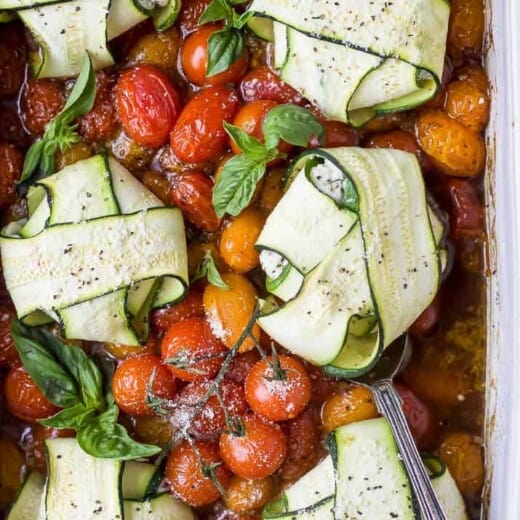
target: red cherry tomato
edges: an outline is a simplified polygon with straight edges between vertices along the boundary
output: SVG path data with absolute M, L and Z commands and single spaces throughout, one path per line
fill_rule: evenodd
M 155 329 L 161 332 L 165 332 L 174 324 L 188 318 L 200 316 L 204 316 L 204 310 L 202 302 L 203 286 L 199 284 L 196 284 L 191 286 L 189 291 L 185 299 L 179 303 L 172 305 L 171 307 L 157 310 L 152 314 L 152 323 Z
M 168 76 L 160 70 L 150 65 L 139 65 L 123 72 L 120 76 L 115 89 L 116 107 L 120 121 L 126 134 L 138 144 L 152 148 L 158 148 L 165 143 L 180 111 L 180 101 L 179 96 Z
M 226 424 L 226 417 L 220 401 L 216 395 L 212 395 L 207 401 L 201 410 L 191 421 L 190 432 L 195 435 L 208 435 L 222 432 L 235 426 Z M 213 383 L 208 381 L 199 383 L 191 383 L 184 387 L 176 400 L 178 407 L 173 413 L 172 423 L 179 427 L 185 426 L 186 422 L 192 415 L 193 406 L 202 401 Z M 229 418 L 233 422 L 247 411 L 247 404 L 245 399 L 243 387 L 231 381 L 223 380 L 219 387 L 220 394 Z
M 49 417 L 57 413 L 60 409 L 46 398 L 29 374 L 21 367 L 11 368 L 7 375 L 4 384 L 4 393 L 8 411 L 14 416 L 26 422 L 32 422 Z
M 5 306 L 0 306 L 0 366 L 8 365 L 12 365 L 19 361 L 19 357 L 13 342 L 11 331 L 11 322 L 15 315 L 14 311 Z
M 258 350 L 254 349 L 247 352 L 237 354 L 234 358 L 230 367 L 226 373 L 226 377 L 240 384 L 244 384 L 246 378 L 251 369 L 260 359 L 260 355 Z
M 200 86 L 205 85 L 220 85 L 228 83 L 236 83 L 245 73 L 248 66 L 248 53 L 247 48 L 245 45 L 239 58 L 223 71 L 217 74 L 207 77 L 208 51 L 208 43 L 209 39 L 213 34 L 221 29 L 220 25 L 208 24 L 201 27 L 186 38 L 181 48 L 180 55 L 182 68 L 186 77 L 190 82 Z
M 187 441 L 183 441 L 170 451 L 165 471 L 166 480 L 172 492 L 190 506 L 197 507 L 209 504 L 217 500 L 220 496 L 220 492 L 210 478 L 204 474 L 202 464 L 207 468 L 214 464 L 221 463 L 217 444 L 203 441 L 195 441 L 193 448 Z M 222 487 L 226 486 L 231 476 L 226 467 L 221 464 L 215 468 L 215 476 Z
M 481 236 L 484 231 L 484 214 L 483 207 L 479 199 L 475 185 L 466 179 L 447 179 L 448 191 L 452 206 L 451 215 L 451 222 L 452 226 L 451 233 L 454 238 L 467 237 L 476 237 Z
M 125 359 L 117 368 L 112 382 L 112 391 L 117 405 L 126 413 L 137 416 L 150 416 L 155 414 L 148 406 L 146 400 L 147 392 L 150 379 L 154 376 L 152 390 L 155 396 L 166 399 L 171 399 L 175 396 L 176 384 L 171 372 L 162 363 L 160 357 L 150 354 L 142 354 Z
M 29 79 L 22 93 L 20 104 L 22 118 L 27 129 L 31 134 L 40 135 L 44 133 L 46 125 L 60 112 L 65 103 L 65 98 L 62 84 L 50 79 Z
M 300 105 L 305 103 L 303 96 L 289 85 L 285 83 L 274 73 L 266 66 L 261 66 L 253 69 L 243 78 L 240 84 L 240 90 L 242 98 L 247 102 L 258 100 L 270 100 L 281 104 L 286 103 L 291 103 Z
M 266 116 L 269 111 L 279 104 L 269 100 L 259 100 L 253 101 L 242 106 L 237 113 L 233 121 L 234 125 L 239 127 L 249 135 L 255 137 L 262 142 L 264 142 L 262 126 Z M 293 146 L 288 143 L 281 141 L 278 147 L 279 151 L 283 153 L 288 153 L 292 150 Z M 243 153 L 233 140 L 231 140 L 231 148 L 235 154 Z
M 178 16 L 176 26 L 177 24 L 184 34 L 185 33 L 191 32 L 199 27 L 199 22 L 200 18 L 208 6 L 211 2 L 211 0 L 183 0 L 181 4 L 181 9 Z
M 325 139 L 324 143 L 320 143 L 316 137 L 311 138 L 310 147 L 318 147 L 322 146 L 327 148 L 347 146 L 359 146 L 359 136 L 353 128 L 346 124 L 341 122 L 327 120 L 321 122 L 325 130 Z
M 280 468 L 286 456 L 287 450 L 287 442 L 284 433 L 277 424 L 267 422 L 253 414 L 249 414 L 243 418 L 244 433 L 243 437 L 228 433 L 221 434 L 219 443 L 221 456 L 225 463 L 235 474 L 248 479 L 256 479 L 267 478 Z
M 410 328 L 410 333 L 415 337 L 422 337 L 431 334 L 435 329 L 439 321 L 440 309 L 440 298 L 438 294 L 433 301 L 421 314 L 415 321 Z
M 395 384 L 396 388 L 403 402 L 403 410 L 413 436 L 419 448 L 424 449 L 430 447 L 432 443 L 436 439 L 437 427 L 433 414 L 424 402 L 416 396 L 412 390 L 401 384 Z
M 213 86 L 204 89 L 194 96 L 184 108 L 170 136 L 171 146 L 178 159 L 187 163 L 201 163 L 215 159 L 225 150 L 228 143 L 228 136 L 223 127 L 224 121 L 231 122 L 239 105 L 238 97 L 233 90 L 223 86 Z
M 214 336 L 206 319 L 202 317 L 192 317 L 174 324 L 169 328 L 162 341 L 161 350 L 163 361 L 173 375 L 185 381 L 201 381 L 214 377 L 218 372 L 228 351 L 227 347 L 218 339 Z
M 283 421 L 295 418 L 302 412 L 309 402 L 311 397 L 311 381 L 304 366 L 293 357 L 282 355 L 278 358 L 283 377 L 279 380 L 273 368 L 273 357 L 268 358 L 269 362 L 263 359 L 255 364 L 246 378 L 245 384 L 246 398 L 252 409 L 259 415 L 269 420 L 276 421 Z

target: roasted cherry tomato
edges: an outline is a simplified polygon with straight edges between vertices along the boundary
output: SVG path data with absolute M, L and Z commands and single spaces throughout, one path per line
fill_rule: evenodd
M 237 419 L 247 411 L 247 404 L 245 399 L 243 386 L 225 379 L 220 383 L 218 391 L 221 399 L 215 394 L 210 397 L 199 412 L 191 419 L 195 405 L 200 402 L 215 383 L 209 381 L 189 384 L 183 388 L 175 402 L 176 406 L 172 416 L 172 423 L 179 427 L 187 426 L 185 421 L 189 421 L 189 432 L 195 435 L 209 435 L 237 429 Z M 226 413 L 230 424 L 226 423 Z M 221 400 L 225 407 L 225 412 L 222 406 Z
M 453 238 L 468 237 L 476 237 L 481 236 L 484 232 L 484 209 L 482 204 L 479 199 L 476 186 L 469 181 L 461 179 L 449 179 L 448 184 L 448 189 L 451 205 L 451 234 Z
M 243 418 L 244 433 L 240 436 L 232 433 L 221 434 L 219 443 L 221 456 L 228 467 L 236 474 L 244 478 L 253 479 L 260 479 L 267 478 L 280 468 L 285 458 L 287 451 L 287 444 L 285 435 L 277 424 L 268 422 L 253 414 L 249 414 Z
M 182 320 L 199 316 L 204 316 L 204 310 L 202 302 L 203 286 L 200 284 L 193 284 L 184 300 L 167 308 L 156 310 L 152 315 L 152 323 L 155 329 L 161 332 L 165 332 L 174 324 Z
M 31 134 L 40 135 L 44 133 L 46 125 L 61 111 L 65 103 L 65 98 L 62 84 L 54 80 L 48 79 L 29 79 L 25 87 L 22 92 L 20 103 L 22 118 L 27 129 Z
M 214 336 L 208 323 L 204 317 L 192 317 L 174 324 L 169 328 L 162 341 L 161 354 L 164 362 L 173 375 L 185 381 L 200 381 L 214 377 L 218 372 L 228 351 L 225 345 Z
M 284 181 L 286 172 L 286 168 L 280 167 L 274 167 L 266 174 L 260 193 L 260 206 L 269 212 L 273 210 L 283 196 L 284 190 Z
M 225 70 L 217 74 L 210 76 L 207 75 L 208 56 L 208 41 L 213 34 L 222 29 L 221 25 L 207 24 L 202 26 L 186 38 L 181 48 L 180 57 L 182 68 L 186 77 L 190 82 L 200 86 L 207 85 L 219 85 L 238 82 L 245 73 L 248 66 L 248 51 L 246 46 L 244 46 L 240 57 L 235 61 Z
M 412 434 L 420 450 L 421 449 L 426 449 L 432 446 L 432 442 L 436 441 L 437 425 L 433 414 L 425 403 L 420 399 L 407 387 L 401 384 L 395 384 L 396 388 L 402 400 L 402 404 L 403 410 Z
M 276 367 L 274 358 L 270 357 L 266 360 L 262 359 L 253 366 L 246 379 L 245 383 L 246 399 L 253 410 L 259 415 L 269 420 L 276 421 L 283 421 L 295 418 L 304 410 L 311 398 L 311 381 L 304 366 L 294 357 L 280 355 Z
M 448 85 L 445 105 L 445 109 L 448 115 L 456 119 L 470 129 L 477 132 L 484 130 L 489 120 L 490 110 L 490 100 L 486 90 L 482 90 L 475 82 L 469 79 L 453 81 Z
M 421 314 L 415 321 L 410 328 L 410 333 L 415 337 L 421 337 L 426 336 L 434 332 L 438 324 L 440 312 L 440 296 L 438 294 L 433 301 Z
M 6 306 L 0 306 L 0 366 L 7 365 L 13 365 L 19 361 L 19 357 L 14 344 L 11 333 L 11 322 L 15 315 L 14 311 L 10 308 Z
M 220 220 L 216 214 L 212 203 L 213 183 L 210 177 L 199 171 L 189 171 L 174 177 L 172 183 L 170 193 L 172 202 L 181 209 L 185 217 L 194 225 L 206 231 L 211 232 L 217 231 L 220 225 Z
M 194 96 L 184 108 L 170 136 L 171 147 L 178 158 L 187 163 L 201 163 L 216 159 L 225 149 L 229 141 L 223 125 L 224 122 L 231 122 L 239 106 L 238 95 L 231 89 L 224 86 L 213 86 L 204 89 Z
M 359 143 L 359 137 L 355 130 L 347 124 L 337 121 L 331 121 L 327 120 L 321 122 L 325 130 L 325 139 L 322 144 L 316 137 L 312 138 L 309 144 L 310 147 L 318 147 L 322 146 L 327 148 L 349 146 L 357 146 Z
M 217 444 L 203 441 L 195 441 L 192 447 L 188 441 L 183 441 L 173 448 L 169 455 L 165 471 L 166 481 L 173 493 L 187 504 L 193 507 L 197 507 L 212 503 L 220 497 L 220 493 L 208 474 L 209 468 L 217 464 L 213 474 L 222 487 L 226 487 L 231 475 L 226 467 L 222 465 Z
M 484 13 L 484 0 L 452 0 L 451 5 L 447 46 L 448 53 L 451 57 L 459 59 L 466 55 L 473 57 L 477 57 L 482 47 L 485 22 Z
M 232 363 L 229 369 L 226 373 L 226 377 L 240 384 L 244 384 L 246 378 L 251 369 L 261 358 L 259 353 L 256 349 L 246 352 L 237 354 L 233 359 Z
M 242 98 L 247 102 L 259 100 L 269 100 L 278 103 L 289 103 L 302 105 L 306 100 L 294 89 L 289 85 L 285 83 L 274 73 L 266 66 L 261 66 L 253 69 L 245 75 L 240 84 L 240 90 Z
M 0 207 L 4 207 L 14 201 L 16 194 L 16 183 L 19 179 L 21 175 L 23 167 L 23 156 L 19 149 L 13 145 L 0 143 Z
M 24 80 L 27 57 L 27 45 L 24 36 L 24 32 L 21 24 L 15 23 L 7 26 L 2 23 L 0 34 L 0 98 L 16 95 Z
M 139 65 L 123 72 L 120 76 L 115 89 L 116 106 L 118 115 L 124 130 L 130 138 L 138 144 L 152 148 L 158 148 L 166 142 L 180 111 L 180 98 L 169 77 L 162 71 L 151 65 Z
M 153 411 L 147 404 L 147 394 L 149 382 L 153 376 L 152 392 L 155 396 L 166 399 L 171 399 L 175 396 L 176 384 L 172 374 L 162 362 L 159 356 L 148 354 L 143 354 L 127 358 L 116 369 L 112 383 L 112 389 L 116 403 L 123 411 L 131 415 L 142 416 L 154 415 Z
M 260 509 L 264 506 L 277 494 L 278 488 L 275 478 L 271 476 L 265 479 L 260 479 L 252 480 L 239 477 L 235 475 L 231 480 L 226 489 L 226 493 L 224 500 L 227 507 L 232 510 L 239 513 L 252 512 Z
M 183 33 L 191 32 L 199 27 L 199 20 L 206 9 L 211 2 L 211 0 L 183 0 L 177 21 L 178 26 L 180 27 Z
M 14 416 L 26 422 L 32 422 L 52 416 L 61 409 L 47 399 L 31 377 L 22 367 L 11 368 L 7 375 L 4 384 L 4 394 L 8 410 Z

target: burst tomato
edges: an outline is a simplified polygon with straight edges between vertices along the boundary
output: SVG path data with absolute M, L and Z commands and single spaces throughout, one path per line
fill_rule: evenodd
M 120 121 L 127 135 L 138 144 L 152 148 L 158 148 L 165 143 L 180 111 L 180 98 L 169 77 L 162 71 L 150 65 L 139 65 L 123 72 L 120 76 L 115 89 L 116 107 Z
M 23 167 L 23 156 L 19 149 L 12 145 L 0 143 L 0 207 L 4 207 L 14 201 L 16 197 L 16 181 L 18 181 L 21 175 Z
M 7 365 L 14 365 L 19 359 L 18 354 L 14 345 L 11 333 L 11 322 L 15 315 L 14 311 L 8 307 L 4 306 L 0 306 L 0 366 Z
M 65 98 L 62 85 L 55 80 L 45 79 L 29 79 L 22 93 L 20 101 L 21 112 L 22 118 L 27 129 L 31 134 L 40 135 L 44 133 L 46 125 L 60 112 L 65 103 Z

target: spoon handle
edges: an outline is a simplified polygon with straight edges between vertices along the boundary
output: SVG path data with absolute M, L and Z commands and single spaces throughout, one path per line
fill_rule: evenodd
M 402 408 L 401 400 L 390 380 L 379 380 L 371 386 L 378 410 L 384 415 L 390 424 L 413 489 L 421 511 L 421 519 L 426 520 L 448 520 L 444 512 L 432 487 L 431 482 L 411 434 L 405 417 Z

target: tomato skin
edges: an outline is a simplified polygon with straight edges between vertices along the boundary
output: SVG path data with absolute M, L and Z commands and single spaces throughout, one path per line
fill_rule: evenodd
M 225 463 L 233 472 L 241 477 L 249 479 L 260 479 L 267 478 L 280 468 L 286 456 L 287 450 L 287 442 L 284 433 L 277 424 L 267 422 L 253 414 L 249 414 L 243 418 L 244 436 L 238 436 L 228 433 L 221 434 L 219 442 L 220 453 Z
M 19 357 L 12 338 L 11 331 L 11 321 L 15 316 L 15 312 L 10 308 L 6 306 L 0 306 L 0 366 L 11 366 L 19 362 Z
M 27 46 L 23 34 L 23 29 L 20 23 L 13 23 L 8 25 L 2 24 L 2 29 L 0 33 L 0 98 L 4 97 L 8 97 L 16 95 L 24 79 L 27 56 Z
M 217 231 L 220 225 L 220 220 L 216 214 L 212 204 L 213 182 L 208 176 L 199 171 L 190 171 L 174 177 L 170 192 L 170 196 L 173 203 L 180 208 L 186 218 L 194 225 L 206 231 L 211 232 Z
M 152 315 L 152 323 L 155 329 L 160 332 L 165 332 L 174 324 L 182 320 L 193 317 L 204 316 L 204 310 L 202 302 L 203 287 L 200 283 L 191 286 L 186 298 L 179 303 L 175 304 L 170 307 L 154 311 Z
M 410 334 L 415 337 L 423 337 L 429 335 L 435 330 L 439 320 L 440 310 L 440 298 L 438 294 L 433 301 L 421 314 L 415 321 L 410 328 Z
M 235 475 L 231 480 L 226 490 L 226 495 L 224 499 L 226 506 L 235 512 L 242 513 L 258 510 L 264 506 L 277 494 L 278 488 L 276 480 L 273 476 L 266 479 L 255 479 L 257 480 L 244 479 Z
M 184 0 L 182 3 L 177 22 L 183 33 L 188 33 L 200 27 L 199 24 L 199 19 L 212 0 Z
M 226 377 L 240 384 L 244 384 L 247 376 L 251 369 L 261 358 L 259 353 L 256 349 L 246 352 L 237 354 L 234 358 L 230 367 L 226 373 Z
M 273 369 L 273 356 L 269 357 L 267 361 L 263 359 L 259 361 L 254 365 L 246 378 L 245 384 L 246 398 L 253 411 L 264 418 L 273 421 L 284 421 L 295 418 L 305 409 L 311 398 L 311 381 L 304 366 L 295 358 L 280 354 L 279 359 L 280 368 L 284 371 L 284 379 L 274 379 L 275 373 Z
M 16 183 L 21 175 L 23 167 L 23 156 L 19 149 L 13 145 L 0 143 L 0 208 L 4 207 L 13 202 L 16 197 Z
M 333 147 L 352 146 L 359 146 L 359 137 L 357 133 L 353 128 L 346 124 L 338 121 L 331 121 L 327 120 L 325 121 L 321 121 L 325 131 L 325 143 L 322 145 L 316 137 L 312 138 L 309 144 L 312 147 L 318 147 L 322 146 L 329 148 Z
M 169 328 L 162 341 L 161 350 L 162 358 L 168 369 L 173 375 L 184 381 L 200 381 L 212 378 L 218 373 L 228 349 L 213 334 L 205 318 L 201 317 L 192 317 L 174 324 Z M 176 367 L 171 360 L 176 358 L 181 364 L 191 364 L 185 369 Z
M 253 69 L 245 75 L 240 84 L 240 89 L 241 95 L 244 101 L 249 102 L 259 100 L 270 100 L 281 104 L 286 103 L 291 103 L 301 105 L 305 103 L 303 96 L 289 85 L 285 83 L 273 72 L 266 66 L 261 66 Z
M 29 374 L 25 370 L 23 367 L 16 367 L 9 370 L 4 383 L 4 394 L 8 411 L 14 416 L 24 421 L 33 423 L 40 419 L 48 418 L 58 412 L 60 408 L 49 401 L 43 394 Z
M 404 385 L 395 383 L 395 386 L 402 400 L 402 404 L 403 410 L 412 434 L 419 448 L 424 449 L 430 446 L 435 442 L 437 430 L 435 419 L 432 413 L 423 401 L 416 396 L 413 391 Z
M 448 184 L 448 191 L 451 204 L 451 234 L 454 238 L 465 237 L 477 237 L 483 234 L 484 230 L 484 212 L 482 204 L 479 200 L 475 185 L 466 180 L 460 179 L 449 179 Z
M 142 354 L 125 359 L 117 368 L 112 382 L 112 389 L 116 403 L 125 413 L 137 416 L 150 416 L 155 414 L 146 404 L 147 387 L 154 370 L 155 374 L 152 388 L 154 395 L 166 399 L 171 399 L 175 396 L 176 385 L 175 380 L 166 366 L 162 364 L 160 357 L 150 354 Z
M 210 37 L 216 32 L 221 30 L 221 26 L 217 24 L 207 24 L 202 26 L 185 39 L 180 52 L 180 57 L 182 68 L 187 79 L 192 83 L 199 86 L 212 85 L 222 85 L 228 83 L 235 83 L 244 75 L 247 69 L 249 60 L 247 47 L 244 46 L 241 56 L 225 70 L 215 75 L 208 77 L 207 74 L 208 52 L 208 42 Z
M 169 455 L 165 471 L 166 480 L 173 494 L 181 498 L 184 502 L 193 507 L 197 507 L 209 504 L 215 501 L 220 497 L 220 493 L 210 478 L 204 476 L 198 454 L 207 466 L 221 462 L 217 445 L 206 441 L 195 441 L 194 445 L 198 453 L 194 450 L 187 441 L 183 441 L 172 449 Z M 226 467 L 221 464 L 215 470 L 216 477 L 220 484 L 225 487 L 230 478 L 230 473 Z
M 204 436 L 213 435 L 228 430 L 224 411 L 217 396 L 212 395 L 191 422 L 189 432 L 196 436 Z M 205 380 L 205 382 L 189 383 L 179 394 L 176 403 L 179 407 L 174 411 L 171 422 L 179 427 L 185 426 L 186 418 L 192 416 L 193 406 L 202 400 L 213 383 Z M 219 391 L 230 419 L 237 418 L 243 415 L 248 410 L 242 386 L 229 380 L 224 379 L 219 386 Z
M 215 159 L 224 151 L 229 141 L 228 136 L 223 127 L 224 121 L 231 122 L 239 105 L 238 96 L 232 89 L 222 86 L 211 86 L 202 90 L 189 101 L 181 113 L 170 135 L 170 143 L 174 152 L 179 159 L 187 163 L 201 163 Z
M 125 71 L 120 75 L 115 89 L 116 107 L 118 115 L 124 130 L 130 138 L 138 144 L 152 148 L 158 148 L 165 143 L 180 111 L 180 98 L 170 79 L 165 73 L 153 66 L 142 64 Z
M 63 90 L 63 86 L 54 80 L 46 79 L 34 80 L 36 79 L 28 79 L 26 86 L 23 90 L 20 102 L 22 117 L 25 126 L 30 133 L 36 135 L 43 135 L 46 126 L 61 110 L 65 103 L 65 98 Z

